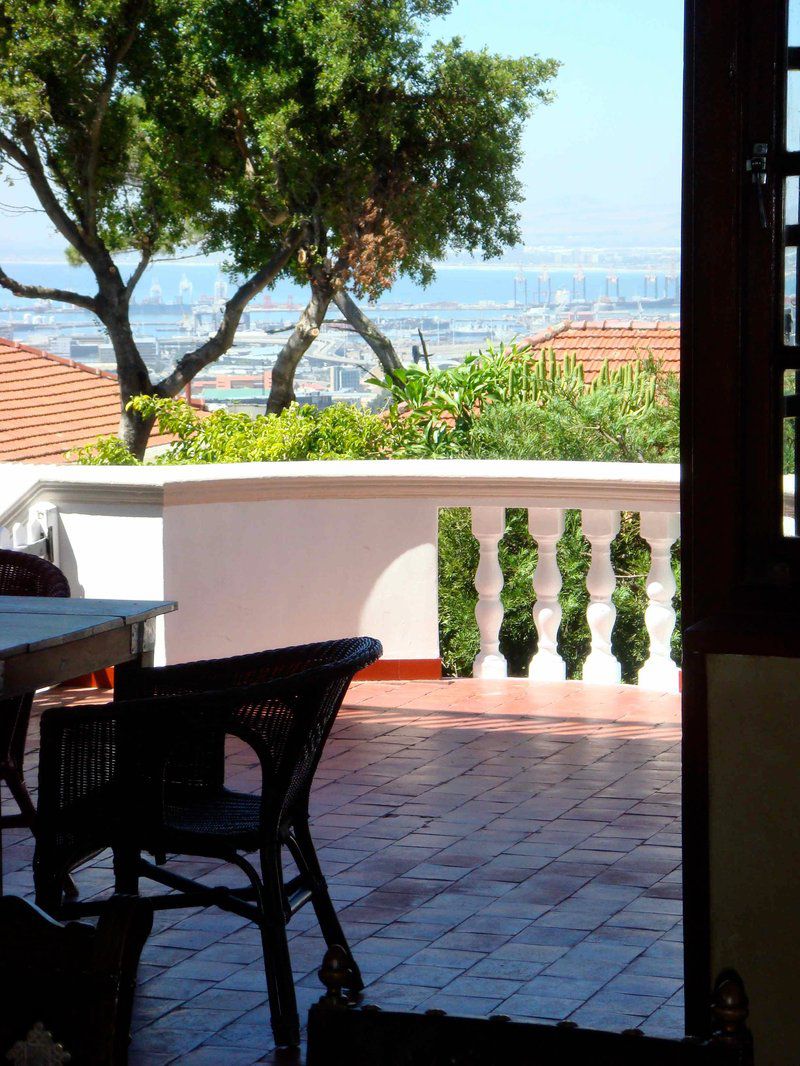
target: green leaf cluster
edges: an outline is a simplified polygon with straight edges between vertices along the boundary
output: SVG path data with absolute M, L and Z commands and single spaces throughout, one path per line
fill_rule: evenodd
M 670 461 L 678 455 L 678 411 L 677 380 L 664 373 L 647 352 L 637 361 L 611 370 L 607 361 L 590 384 L 586 382 L 584 367 L 573 353 L 558 358 L 553 350 L 534 353 L 526 347 L 513 344 L 472 354 L 456 367 L 441 371 L 413 365 L 369 381 L 386 390 L 392 401 L 390 417 L 404 430 L 408 454 L 485 458 L 602 459 L 629 461 Z M 515 433 L 514 424 L 523 419 L 525 430 Z
M 206 249 L 225 251 L 232 271 L 248 274 L 258 269 L 274 246 L 274 226 L 308 222 L 310 233 L 303 258 L 290 267 L 298 281 L 306 281 L 309 266 L 334 262 L 358 293 L 378 294 L 403 272 L 426 284 L 434 275 L 434 263 L 454 248 L 492 257 L 520 240 L 518 208 L 523 193 L 517 176 L 523 127 L 537 105 L 549 102 L 559 62 L 534 56 L 512 58 L 466 49 L 458 39 L 427 45 L 428 20 L 452 9 L 449 0 L 188 0 L 168 32 L 154 41 L 169 79 L 148 79 L 142 90 L 163 130 L 173 131 L 184 115 L 204 153 L 204 178 L 213 180 L 215 193 L 198 216 Z
M 172 435 L 176 440 L 144 465 L 165 465 L 377 458 L 391 458 L 398 443 L 392 427 L 386 420 L 353 405 L 338 404 L 321 411 L 311 406 L 294 404 L 280 414 L 255 417 L 222 409 L 202 415 L 181 400 L 139 396 L 130 403 L 143 418 L 155 418 L 159 433 Z M 73 459 L 85 465 L 108 465 L 137 462 L 117 438 L 105 438 L 74 453 Z

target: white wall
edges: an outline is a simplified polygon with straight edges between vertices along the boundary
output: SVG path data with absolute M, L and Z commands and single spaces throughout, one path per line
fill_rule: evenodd
M 59 559 L 77 595 L 113 598 L 177 599 L 180 609 L 166 619 L 162 654 L 171 662 L 354 634 L 372 635 L 383 641 L 386 660 L 438 659 L 437 512 L 441 506 L 580 508 L 675 513 L 678 508 L 678 468 L 672 465 L 468 460 L 386 461 L 264 463 L 177 467 L 30 467 L 24 472 L 26 489 L 0 515 L 0 526 L 19 521 L 39 499 L 51 501 L 59 510 Z
M 164 593 L 164 573 L 163 524 L 160 508 L 123 504 L 100 509 L 96 503 L 87 508 L 63 502 L 59 507 L 59 565 L 69 580 L 72 594 L 89 598 L 113 598 L 159 600 L 167 598 Z M 165 662 L 164 618 L 156 622 L 156 663 Z
M 178 600 L 181 609 L 168 622 L 167 655 L 171 662 L 352 635 L 370 635 L 381 639 L 387 659 L 438 659 L 437 510 L 434 502 L 411 500 L 270 500 L 164 506 L 165 595 Z

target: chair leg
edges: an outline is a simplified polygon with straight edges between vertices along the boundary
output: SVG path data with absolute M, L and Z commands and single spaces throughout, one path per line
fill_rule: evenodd
M 139 895 L 139 876 L 138 872 L 140 856 L 138 851 L 127 848 L 115 848 L 113 854 L 113 865 L 115 884 L 115 892 L 119 894 L 134 895 Z
M 307 822 L 303 821 L 296 824 L 293 828 L 293 838 L 296 849 L 294 856 L 302 873 L 309 879 L 312 889 L 312 902 L 322 934 L 327 946 L 338 945 L 343 948 L 348 956 L 351 976 L 347 987 L 353 992 L 360 992 L 365 986 L 357 963 L 352 952 L 330 896 L 325 878 L 322 872 Z
M 273 848 L 264 848 L 261 852 L 262 883 L 259 903 L 262 917 L 259 924 L 262 940 L 265 970 L 273 1034 L 278 1046 L 297 1046 L 300 1041 L 300 1027 L 293 976 L 286 932 L 286 917 L 283 905 L 283 888 L 280 846 Z
M 61 910 L 64 881 L 64 874 L 56 868 L 50 867 L 39 858 L 35 858 L 34 865 L 35 904 L 52 917 L 58 917 Z
M 3 776 L 6 784 L 28 826 L 33 828 L 36 815 L 36 810 L 21 774 L 9 766 Z

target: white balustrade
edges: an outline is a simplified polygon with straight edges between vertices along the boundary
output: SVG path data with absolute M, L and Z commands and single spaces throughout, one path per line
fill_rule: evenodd
M 537 566 L 533 578 L 533 586 L 536 597 L 533 613 L 538 639 L 537 650 L 529 666 L 529 679 L 536 682 L 553 682 L 564 681 L 566 677 L 566 663 L 557 651 L 557 638 L 562 612 L 558 597 L 562 584 L 562 580 L 557 561 L 557 545 L 564 531 L 564 513 L 562 509 L 548 508 L 530 508 L 528 520 L 530 532 L 537 544 L 538 552 Z
M 472 531 L 480 545 L 480 558 L 475 580 L 475 586 L 478 596 L 475 613 L 480 635 L 480 651 L 473 665 L 473 676 L 477 678 L 490 679 L 506 678 L 507 674 L 507 664 L 499 649 L 499 635 L 504 613 L 500 597 L 503 586 L 503 577 L 498 556 L 498 545 L 505 531 L 505 508 L 494 506 L 478 506 L 472 508 Z
M 591 546 L 591 564 L 585 580 L 590 599 L 587 611 L 587 619 L 591 636 L 591 649 L 583 668 L 583 681 L 593 684 L 618 684 L 621 679 L 621 668 L 611 649 L 611 638 L 617 611 L 611 600 L 616 584 L 616 577 L 611 563 L 610 546 L 620 529 L 620 515 L 619 511 L 584 510 L 582 516 L 582 531 Z
M 677 589 L 671 563 L 671 549 L 679 535 L 679 516 L 674 513 L 641 513 L 641 535 L 651 547 L 651 565 L 646 584 L 648 603 L 645 613 L 645 624 L 650 642 L 650 654 L 638 675 L 638 685 L 647 690 L 677 692 L 679 688 L 679 669 L 671 658 L 671 639 L 675 626 L 676 615 L 671 603 Z
M 591 652 L 582 670 L 585 682 L 616 683 L 621 669 L 611 650 L 615 579 L 609 552 L 623 512 L 639 513 L 651 554 L 644 622 L 650 641 L 649 656 L 638 677 L 641 687 L 675 691 L 679 675 L 668 648 L 675 623 L 670 551 L 679 529 L 679 471 L 676 465 L 475 460 L 264 463 L 177 467 L 0 467 L 0 544 L 51 553 L 77 591 L 89 596 L 175 598 L 182 607 L 166 622 L 164 658 L 172 662 L 364 632 L 378 637 L 401 678 L 433 670 L 440 654 L 437 582 L 437 532 L 439 508 L 472 507 L 472 529 L 480 544 L 480 565 L 475 579 L 480 652 L 473 666 L 476 678 L 504 678 L 508 668 L 499 648 L 503 580 L 497 555 L 507 508 L 527 508 L 529 529 L 538 546 L 538 562 L 532 581 L 538 646 L 528 670 L 530 684 L 563 680 L 567 673 L 556 642 L 565 635 L 559 600 L 562 580 L 556 555 L 567 509 L 578 510 L 593 554 L 587 580 Z

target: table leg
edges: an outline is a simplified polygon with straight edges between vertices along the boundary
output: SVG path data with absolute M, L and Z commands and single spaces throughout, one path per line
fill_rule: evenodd
M 154 663 L 154 619 L 131 625 L 131 644 L 132 658 L 115 666 L 114 671 L 114 697 L 115 701 L 133 698 L 138 690 L 137 675 L 142 668 L 151 667 Z

